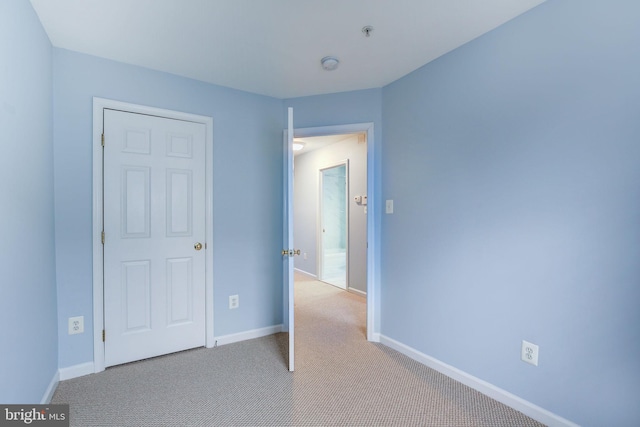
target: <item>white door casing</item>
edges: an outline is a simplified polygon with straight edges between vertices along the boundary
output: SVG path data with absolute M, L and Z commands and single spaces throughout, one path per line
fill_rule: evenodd
M 207 164 L 211 157 L 212 122 L 210 118 L 126 104 L 94 98 L 94 137 L 97 129 L 96 121 L 104 122 L 104 170 L 99 171 L 104 177 L 104 187 L 96 185 L 96 178 L 97 151 L 94 146 L 94 229 L 105 227 L 105 245 L 97 245 L 94 235 L 94 335 L 94 371 L 98 372 L 109 366 L 200 346 L 213 347 L 213 285 L 210 268 L 213 254 L 205 249 L 207 241 L 212 241 L 211 224 L 212 202 L 211 171 Z M 106 342 L 102 343 L 100 329 L 106 330 Z M 202 246 L 199 251 L 195 246 L 199 242 Z

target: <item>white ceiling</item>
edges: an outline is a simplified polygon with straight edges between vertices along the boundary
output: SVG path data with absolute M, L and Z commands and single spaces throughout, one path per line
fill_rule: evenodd
M 357 133 L 353 134 L 344 134 L 321 136 L 315 137 L 295 138 L 294 141 L 303 143 L 304 145 L 302 149 L 294 152 L 294 157 L 314 151 L 318 149 L 326 147 L 333 144 L 341 142 L 356 141 L 361 137 L 363 141 L 366 140 L 366 134 L 362 133 Z
M 544 0 L 30 0 L 34 7 L 53 45 L 62 48 L 188 77 L 215 84 L 280 98 L 285 98 L 381 87 L 538 5 Z M 328 54 L 340 59 L 340 68 L 331 72 L 323 71 L 319 60 Z M 366 24 L 375 27 L 371 37 L 366 38 L 361 30 Z

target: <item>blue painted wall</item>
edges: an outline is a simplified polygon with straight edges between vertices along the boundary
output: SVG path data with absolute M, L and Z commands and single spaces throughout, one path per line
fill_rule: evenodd
M 59 303 L 60 353 L 60 368 L 93 361 L 92 307 L 92 100 L 94 96 L 213 117 L 214 161 L 213 170 L 214 178 L 214 334 L 219 336 L 282 323 L 281 211 L 282 199 L 282 100 L 247 93 L 64 50 L 54 48 L 54 88 L 55 202 L 57 273 Z M 70 336 L 66 334 L 67 317 L 85 315 L 87 333 Z M 232 311 L 228 310 L 228 295 L 240 295 L 240 308 Z
M 366 122 L 375 123 L 375 149 L 369 154 L 379 189 L 375 229 L 381 243 L 376 281 L 381 287 L 381 333 L 582 425 L 639 425 L 640 285 L 640 167 L 640 6 L 633 0 L 552 0 L 382 89 L 281 100 L 250 94 L 59 49 L 52 49 L 29 3 L 18 0 L 0 1 L 0 125 L 3 140 L 0 173 L 3 183 L 21 183 L 2 186 L 0 269 L 3 273 L 0 316 L 3 325 L 14 325 L 19 316 L 22 326 L 0 328 L 0 358 L 0 402 L 39 402 L 56 369 L 92 361 L 91 180 L 91 113 L 93 96 L 206 115 L 214 117 L 214 237 L 215 335 L 220 336 L 282 322 L 281 279 L 282 130 L 287 120 L 283 107 L 294 106 L 295 128 Z M 533 367 L 518 360 L 522 338 L 540 345 L 540 366 Z M 85 315 L 87 334 L 66 335 L 68 316 Z M 384 199 L 395 199 L 395 214 L 381 216 Z M 229 312 L 227 296 L 240 294 L 240 309 Z
M 0 403 L 39 403 L 57 371 L 58 357 L 54 245 L 53 200 L 52 101 L 52 47 L 30 3 L 22 0 L 3 0 L 0 4 L 0 127 L 2 153 L 0 157 L 0 198 L 2 205 L 0 212 L 0 326 Z
M 640 309 L 640 4 L 631 0 L 597 1 L 552 0 L 482 37 L 429 64 L 383 89 L 382 198 L 395 200 L 395 214 L 382 217 L 382 333 L 564 417 L 585 426 L 640 426 Z M 540 345 L 540 364 L 536 367 L 520 362 L 520 346 L 523 339 Z

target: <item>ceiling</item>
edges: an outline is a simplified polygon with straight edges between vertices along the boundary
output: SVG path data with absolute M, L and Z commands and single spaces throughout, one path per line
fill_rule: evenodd
M 341 142 L 356 141 L 362 139 L 362 141 L 366 141 L 366 133 L 355 133 L 353 134 L 342 134 L 300 138 L 295 138 L 293 142 L 299 142 L 303 144 L 303 148 L 293 152 L 294 157 L 314 151 L 318 149 L 326 147 L 333 144 Z
M 381 87 L 540 4 L 546 0 L 85 0 L 30 0 L 54 46 L 246 91 L 281 98 L 287 98 Z M 341 60 L 338 69 L 329 72 L 322 69 L 319 59 L 331 55 Z M 366 24 L 374 27 L 370 37 L 366 37 L 361 30 Z

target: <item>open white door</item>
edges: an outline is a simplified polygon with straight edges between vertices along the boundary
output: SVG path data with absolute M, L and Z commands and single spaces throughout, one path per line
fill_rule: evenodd
M 289 371 L 294 371 L 294 291 L 293 258 L 296 252 L 293 248 L 293 108 L 288 107 L 288 126 L 284 143 L 284 167 L 283 180 L 284 184 L 283 247 L 283 276 L 284 282 L 283 289 L 284 325 L 285 331 L 288 331 L 288 355 Z

